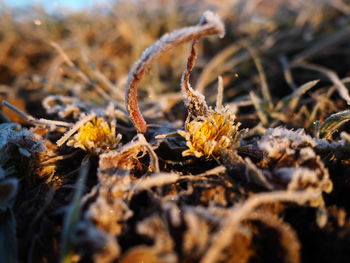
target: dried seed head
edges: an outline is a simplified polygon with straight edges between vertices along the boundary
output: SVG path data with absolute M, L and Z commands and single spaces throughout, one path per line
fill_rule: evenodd
M 122 138 L 121 134 L 116 134 L 116 125 L 115 120 L 109 123 L 100 117 L 93 117 L 92 119 L 81 126 L 78 131 L 67 143 L 68 146 L 72 146 L 76 148 L 80 148 L 93 154 L 100 154 L 106 151 L 116 149 L 118 144 Z

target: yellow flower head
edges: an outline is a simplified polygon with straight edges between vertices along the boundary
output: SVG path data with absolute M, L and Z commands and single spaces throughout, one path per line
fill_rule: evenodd
M 235 115 L 230 113 L 226 110 L 221 111 L 210 111 L 207 116 L 198 117 L 186 124 L 186 131 L 178 131 L 179 134 L 185 138 L 188 149 L 182 152 L 183 156 L 193 155 L 198 158 L 204 156 L 207 158 L 212 157 L 220 157 L 220 149 L 232 149 L 236 147 L 238 143 L 239 135 L 238 129 L 241 123 L 234 123 Z
M 100 154 L 108 150 L 113 150 L 117 148 L 117 146 L 121 139 L 121 134 L 116 134 L 116 124 L 114 120 L 110 123 L 100 117 L 93 117 L 91 120 L 85 123 L 80 127 L 78 131 L 67 143 L 68 146 L 72 146 L 76 148 L 80 148 L 93 154 Z

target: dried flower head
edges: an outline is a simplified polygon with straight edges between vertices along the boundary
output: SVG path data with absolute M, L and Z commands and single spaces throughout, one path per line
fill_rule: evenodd
M 91 120 L 85 123 L 80 127 L 78 131 L 67 143 L 68 146 L 72 146 L 76 148 L 80 148 L 93 154 L 100 154 L 106 151 L 116 149 L 118 144 L 122 138 L 121 134 L 116 134 L 116 125 L 115 120 L 109 123 L 101 117 L 93 117 Z
M 231 113 L 226 109 L 219 111 L 212 111 L 206 116 L 199 116 L 185 125 L 186 131 L 179 131 L 177 132 L 187 140 L 186 144 L 189 149 L 183 151 L 182 155 L 185 156 L 193 155 L 198 158 L 204 156 L 207 158 L 212 157 L 220 157 L 220 153 L 222 149 L 232 149 L 237 146 L 239 139 L 239 134 L 238 129 L 241 123 L 234 123 L 235 115 Z

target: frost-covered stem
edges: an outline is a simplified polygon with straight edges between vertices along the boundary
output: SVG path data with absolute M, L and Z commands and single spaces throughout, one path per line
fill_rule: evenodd
M 66 122 L 60 121 L 50 120 L 42 118 L 41 118 L 38 120 L 32 116 L 20 110 L 20 109 L 6 101 L 7 100 L 3 100 L 2 103 L 2 105 L 7 107 L 14 112 L 18 114 L 21 118 L 30 123 L 34 125 L 41 125 L 51 127 L 60 127 L 69 128 L 73 125 L 71 124 Z
M 218 16 L 209 11 L 206 11 L 201 18 L 197 25 L 176 30 L 163 36 L 143 52 L 140 59 L 134 65 L 129 74 L 126 86 L 126 107 L 130 117 L 138 133 L 147 133 L 147 125 L 140 111 L 137 98 L 137 88 L 143 76 L 154 60 L 158 58 L 162 54 L 168 51 L 174 47 L 186 42 L 208 35 L 218 34 L 223 37 L 224 33 L 224 25 Z
M 203 116 L 207 115 L 208 111 L 208 107 L 206 103 L 204 95 L 197 91 L 192 88 L 189 82 L 190 74 L 194 66 L 196 58 L 196 50 L 197 38 L 192 43 L 190 55 L 189 55 L 185 69 L 182 75 L 181 82 L 181 88 L 183 95 L 185 104 L 189 113 L 189 117 L 193 115 L 194 116 Z
M 223 84 L 223 80 L 222 76 L 219 76 L 218 79 L 218 88 L 216 100 L 216 107 L 217 109 L 221 109 L 222 108 L 223 96 L 224 88 Z

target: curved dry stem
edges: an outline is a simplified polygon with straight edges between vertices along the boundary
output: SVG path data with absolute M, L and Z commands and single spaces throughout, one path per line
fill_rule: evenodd
M 182 75 L 181 82 L 181 88 L 186 106 L 188 111 L 189 115 L 198 116 L 206 116 L 208 112 L 208 107 L 206 103 L 204 95 L 197 91 L 192 88 L 189 82 L 190 74 L 194 66 L 195 61 L 196 57 L 196 49 L 197 39 L 192 41 L 191 51 L 187 61 L 186 67 Z
M 137 98 L 137 88 L 139 83 L 146 71 L 150 66 L 152 62 L 162 54 L 168 51 L 174 47 L 191 40 L 194 40 L 207 35 L 219 34 L 220 36 L 224 36 L 224 26 L 219 17 L 210 11 L 206 11 L 201 18 L 197 25 L 176 30 L 170 33 L 164 35 L 157 41 L 145 50 L 138 61 L 134 65 L 129 74 L 126 86 L 126 108 L 137 132 L 140 133 L 147 133 L 147 125 L 140 111 Z

